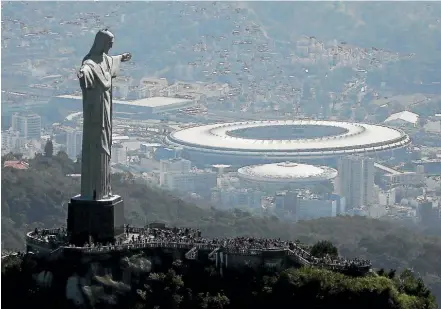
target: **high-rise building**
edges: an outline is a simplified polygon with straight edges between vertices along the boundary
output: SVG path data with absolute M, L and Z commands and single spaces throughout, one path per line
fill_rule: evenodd
M 417 198 L 418 203 L 417 210 L 417 215 L 419 219 L 420 224 L 426 227 L 432 227 L 439 226 L 441 222 L 440 205 L 441 202 L 430 197 L 424 197 Z
M 325 197 L 326 200 L 336 201 L 337 205 L 336 203 L 337 208 L 336 213 L 338 215 L 344 215 L 346 212 L 346 198 L 343 196 L 338 195 L 340 194 L 336 194 L 330 193 L 332 194 L 326 194 Z
M 295 216 L 297 220 L 308 220 L 326 217 L 335 217 L 337 214 L 337 201 L 333 200 L 328 200 L 316 198 L 303 197 L 298 200 L 296 212 Z
M 173 191 L 177 191 L 185 193 L 196 193 L 200 195 L 205 198 L 210 198 L 211 194 L 211 189 L 216 187 L 217 181 L 217 173 L 212 171 L 194 170 L 187 172 L 167 172 L 161 173 L 161 185 L 169 190 Z
M 41 137 L 41 117 L 34 113 L 24 112 L 13 113 L 11 123 L 13 131 L 17 131 L 20 133 L 20 137 L 22 137 L 28 140 L 33 139 L 39 140 Z
M 81 130 L 73 129 L 67 129 L 66 132 L 66 152 L 69 157 L 73 160 L 74 160 L 78 157 L 77 156 L 81 155 L 82 147 L 82 143 L 83 133 Z
M 373 202 L 374 184 L 374 160 L 368 157 L 356 156 L 348 156 L 340 159 L 338 164 L 339 180 L 338 188 L 341 195 L 346 197 L 346 208 L 351 209 L 369 205 Z
M 278 191 L 280 192 L 276 192 L 274 199 L 275 207 L 277 210 L 282 210 L 287 211 L 295 215 L 298 202 L 298 196 L 297 192 L 291 191 Z
M 128 165 L 127 164 L 127 149 L 120 143 L 113 143 L 111 149 L 111 161 L 116 164 Z
M 167 182 L 167 178 L 165 176 L 168 172 L 168 174 L 173 173 L 187 173 L 190 171 L 191 167 L 191 161 L 183 159 L 177 158 L 176 159 L 160 160 L 160 185 L 163 186 L 168 186 L 166 182 Z
M 2 145 L 2 154 L 4 154 L 13 151 L 11 152 L 17 151 L 22 147 L 23 147 L 25 143 L 25 139 L 22 137 L 20 137 L 20 133 L 18 131 L 14 131 L 10 129 L 11 130 L 3 131 L 1 135 Z

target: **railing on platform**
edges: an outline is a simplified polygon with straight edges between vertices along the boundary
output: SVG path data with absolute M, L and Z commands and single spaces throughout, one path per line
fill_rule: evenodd
M 288 248 L 240 248 L 224 246 L 219 244 L 194 241 L 171 242 L 163 241 L 145 240 L 132 243 L 102 246 L 86 247 L 63 246 L 62 240 L 64 233 L 64 229 L 46 229 L 44 230 L 39 230 L 38 233 L 32 232 L 27 233 L 26 239 L 29 244 L 34 244 L 45 247 L 49 249 L 54 248 L 50 255 L 53 257 L 59 254 L 71 252 L 76 252 L 88 254 L 98 254 L 115 252 L 120 251 L 149 249 L 150 248 L 174 249 L 189 250 L 184 256 L 189 259 L 196 259 L 198 255 L 199 250 L 209 251 L 208 259 L 212 260 L 215 258 L 215 254 L 220 250 L 227 254 L 236 255 L 261 256 L 265 253 L 278 251 L 282 251 L 289 257 L 293 258 L 302 265 L 309 265 L 340 271 L 354 270 L 363 273 L 368 272 L 372 264 L 354 260 L 333 260 L 321 259 L 311 256 L 309 252 L 303 249 L 294 243 L 290 243 Z M 143 234 L 149 231 L 144 228 L 129 227 L 126 232 L 133 233 Z M 42 236 L 50 235 L 59 236 L 60 239 L 49 240 L 40 237 Z

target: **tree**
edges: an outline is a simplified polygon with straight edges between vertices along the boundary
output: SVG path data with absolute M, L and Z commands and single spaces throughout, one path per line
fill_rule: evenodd
M 329 241 L 324 240 L 326 241 L 319 241 L 311 247 L 310 254 L 318 258 L 321 258 L 327 255 L 331 256 L 332 257 L 337 257 L 338 255 L 338 249 Z
M 387 277 L 390 279 L 394 279 L 396 274 L 396 270 L 394 269 L 390 269 L 387 274 Z
M 386 273 L 385 272 L 384 268 L 382 268 L 378 270 L 377 273 L 379 276 L 385 276 Z
M 44 153 L 45 157 L 51 158 L 53 155 L 53 153 L 54 149 L 52 140 L 49 139 L 46 143 L 44 149 Z
M 63 161 L 68 161 L 70 160 L 66 152 L 64 151 L 59 151 L 56 156 Z
M 222 293 L 217 293 L 217 295 L 211 295 L 211 294 L 207 292 L 208 293 L 201 293 L 198 295 L 199 301 L 199 306 L 197 307 L 205 309 L 207 308 L 218 309 L 222 309 L 228 305 L 230 304 L 230 302 L 227 296 L 226 296 Z
M 6 161 L 12 161 L 17 160 L 17 159 L 12 152 L 7 153 L 6 155 L 2 156 L 2 164 Z

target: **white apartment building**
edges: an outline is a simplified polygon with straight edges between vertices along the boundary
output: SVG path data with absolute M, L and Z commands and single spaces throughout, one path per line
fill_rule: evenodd
M 20 133 L 18 131 L 14 131 L 10 128 L 9 130 L 2 132 L 1 136 L 2 144 L 2 154 L 6 154 L 7 153 L 16 151 L 23 147 L 24 147 L 26 140 L 22 137 L 20 137 Z
M 357 208 L 361 206 L 366 206 L 372 204 L 374 195 L 374 160 L 370 158 L 358 156 L 349 156 L 340 159 L 338 164 L 339 180 L 338 188 L 339 190 L 339 194 L 346 197 L 346 201 L 347 209 Z
M 260 209 L 262 205 L 262 198 L 264 197 L 264 193 L 260 191 L 249 189 L 241 189 L 229 188 L 227 189 L 217 189 L 219 199 L 212 202 L 218 202 L 220 206 L 224 209 L 241 208 L 247 208 Z
M 160 161 L 160 184 L 161 186 L 170 187 L 167 183 L 168 179 L 170 179 L 165 176 L 166 174 L 175 173 L 187 173 L 190 171 L 191 167 L 191 161 L 179 158 L 175 158 L 177 159 L 161 160 Z
M 210 198 L 211 192 L 211 188 L 216 187 L 217 181 L 217 173 L 211 171 L 191 170 L 192 171 L 179 173 L 180 172 L 169 172 L 161 173 L 162 186 L 163 186 L 169 190 L 176 191 L 184 193 L 196 193 L 204 197 Z
M 394 188 L 391 189 L 386 191 L 380 191 L 378 194 L 378 204 L 382 206 L 390 206 L 395 204 L 396 202 L 396 189 Z
M 307 220 L 320 218 L 325 217 L 335 217 L 337 214 L 337 201 L 333 200 L 313 199 L 299 199 L 296 209 L 296 216 L 297 220 Z
M 127 165 L 127 149 L 120 143 L 113 143 L 111 149 L 111 162 L 117 164 Z
M 20 133 L 20 137 L 22 137 L 29 141 L 30 139 L 39 140 L 41 137 L 41 117 L 37 114 L 26 112 L 19 112 L 13 114 L 11 123 L 13 131 L 17 131 Z
M 78 157 L 77 156 L 81 155 L 82 147 L 82 142 L 83 134 L 82 130 L 72 129 L 67 129 L 66 132 L 66 152 L 69 157 L 73 160 L 74 160 Z
M 383 175 L 383 179 L 385 183 L 391 186 L 406 185 L 411 185 L 415 186 L 419 185 L 423 185 L 425 180 L 425 176 L 423 173 L 413 172 L 399 172 L 401 173 L 391 174 L 387 174 Z

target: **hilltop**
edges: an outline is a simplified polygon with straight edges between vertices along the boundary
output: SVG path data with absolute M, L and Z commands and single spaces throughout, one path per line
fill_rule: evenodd
M 36 307 L 41 308 L 165 308 L 202 308 L 267 308 L 275 306 L 279 308 L 291 308 L 293 303 L 298 308 L 328 308 L 332 306 L 343 308 L 433 309 L 437 308 L 434 297 L 421 280 L 407 269 L 399 274 L 392 270 L 387 272 L 383 270 L 360 277 L 351 277 L 330 271 L 316 268 L 292 268 L 279 272 L 262 268 L 257 270 L 245 266 L 240 269 L 233 270 L 225 269 L 222 274 L 212 266 L 177 260 L 172 263 L 164 261 L 159 265 L 151 262 L 147 255 L 126 255 L 121 260 L 103 257 L 98 260 L 81 262 L 65 261 L 50 262 L 37 260 L 28 255 L 25 259 L 20 256 L 8 257 L 2 261 L 3 294 L 9 306 L 20 308 Z
M 335 243 L 341 254 L 350 258 L 359 257 L 371 260 L 375 268 L 396 269 L 412 268 L 421 275 L 437 297 L 441 298 L 441 274 L 437 262 L 441 253 L 441 237 L 429 236 L 392 223 L 360 217 L 345 217 L 327 218 L 302 222 L 294 225 L 282 222 L 274 217 L 259 218 L 241 210 L 221 211 L 214 208 L 206 209 L 195 206 L 174 197 L 168 192 L 147 187 L 143 184 L 138 184 L 128 175 L 113 175 L 113 189 L 124 197 L 126 208 L 126 217 L 133 226 L 141 226 L 148 222 L 159 221 L 171 226 L 177 226 L 198 228 L 208 237 L 254 236 L 299 240 L 307 244 L 312 244 L 319 240 L 327 239 Z M 25 231 L 44 227 L 49 228 L 65 224 L 68 200 L 79 191 L 79 181 L 66 176 L 66 174 L 75 173 L 79 167 L 62 152 L 51 158 L 46 158 L 40 155 L 29 161 L 29 170 L 15 170 L 11 168 L 2 168 L 2 249 L 23 249 Z

